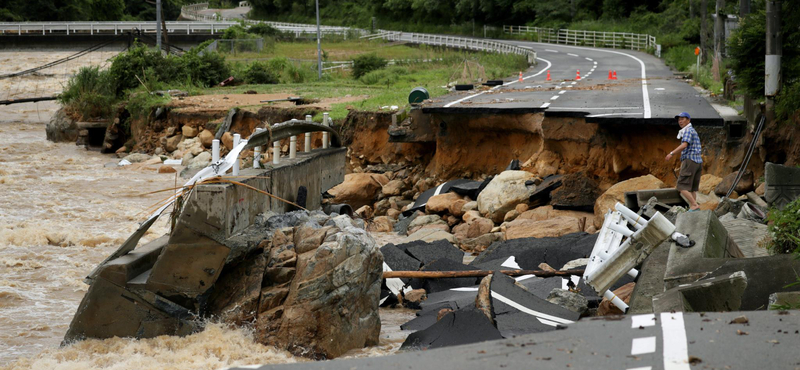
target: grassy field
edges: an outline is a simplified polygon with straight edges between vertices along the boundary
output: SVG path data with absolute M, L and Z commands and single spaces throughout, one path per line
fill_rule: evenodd
M 277 43 L 272 51 L 261 53 L 225 54 L 228 61 L 243 68 L 254 59 L 287 58 L 294 59 L 293 75 L 288 77 L 284 75 L 279 84 L 247 84 L 223 88 L 200 89 L 192 94 L 218 94 L 239 93 L 249 90 L 254 90 L 260 93 L 282 93 L 309 98 L 331 98 L 351 96 L 364 96 L 362 100 L 333 104 L 330 114 L 333 119 L 345 118 L 349 107 L 359 110 L 376 110 L 393 105 L 401 107 L 407 104 L 407 96 L 414 87 L 425 87 L 433 98 L 448 93 L 447 85 L 455 83 L 480 83 L 490 79 L 505 78 L 529 67 L 523 56 L 482 53 L 472 53 L 428 47 L 365 41 L 344 41 L 323 45 L 329 60 L 350 60 L 357 55 L 373 53 L 386 59 L 404 60 L 403 62 L 372 71 L 357 79 L 347 70 L 337 69 L 326 71 L 321 81 L 317 79 L 316 64 L 297 60 L 313 60 L 316 56 L 316 42 Z M 298 73 L 302 75 L 299 81 L 291 81 L 296 79 Z

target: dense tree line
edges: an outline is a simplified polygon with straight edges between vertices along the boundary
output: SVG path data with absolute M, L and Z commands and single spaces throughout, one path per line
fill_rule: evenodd
M 0 4 L 0 21 L 10 22 L 17 21 L 109 21 L 132 20 L 154 20 L 156 16 L 155 5 L 149 3 L 144 0 L 2 0 Z M 177 19 L 180 13 L 181 6 L 192 1 L 178 0 L 162 0 L 162 8 L 166 20 Z

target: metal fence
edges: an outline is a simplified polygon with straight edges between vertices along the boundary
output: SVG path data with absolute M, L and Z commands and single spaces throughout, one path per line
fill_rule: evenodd
M 661 46 L 657 44 L 655 36 L 644 34 L 617 32 L 609 32 L 578 30 L 558 29 L 521 26 L 503 26 L 503 31 L 505 34 L 520 35 L 533 35 L 533 40 L 540 42 L 580 46 L 603 47 L 637 50 L 648 50 L 657 51 Z
M 529 64 L 536 64 L 537 53 L 531 49 L 508 44 L 492 40 L 439 35 L 401 32 L 381 31 L 375 36 L 392 41 L 404 41 L 417 44 L 421 44 L 471 50 L 521 55 L 525 55 Z

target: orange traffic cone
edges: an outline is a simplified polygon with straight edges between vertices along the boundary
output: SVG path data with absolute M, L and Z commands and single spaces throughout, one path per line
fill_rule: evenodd
M 611 70 L 609 70 L 608 75 L 608 80 L 614 80 L 614 78 Z
M 522 82 L 523 82 L 523 75 L 521 71 L 519 73 L 519 80 L 517 81 Z
M 613 80 L 617 80 L 618 78 L 617 79 L 617 74 L 615 70 L 613 72 Z
M 580 80 L 581 79 L 579 69 L 578 71 L 577 69 L 576 80 Z
M 548 69 L 547 74 L 546 81 L 551 81 L 550 69 L 549 71 Z

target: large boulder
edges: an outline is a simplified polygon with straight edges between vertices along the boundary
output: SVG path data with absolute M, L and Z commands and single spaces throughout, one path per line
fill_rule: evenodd
M 198 137 L 202 145 L 206 148 L 211 148 L 213 143 L 214 138 L 214 134 L 210 131 L 205 129 L 198 134 Z
M 602 225 L 605 214 L 609 209 L 613 209 L 615 203 L 619 202 L 625 205 L 624 194 L 627 192 L 655 189 L 660 189 L 669 187 L 668 185 L 654 176 L 649 174 L 647 175 L 623 181 L 616 184 L 611 187 L 596 200 L 594 208 L 594 226 L 599 229 Z
M 754 190 L 755 179 L 753 171 L 747 170 L 744 173 L 734 189 L 735 192 L 739 194 L 745 194 Z M 725 176 L 719 184 L 715 187 L 714 192 L 719 196 L 725 196 L 733 184 L 737 175 L 736 171 Z
M 383 258 L 377 243 L 365 230 L 347 226 L 343 231 L 332 226 L 318 239 L 323 242 L 303 253 L 292 255 L 290 245 L 272 245 L 269 253 L 258 316 L 256 323 L 257 340 L 262 343 L 288 350 L 296 355 L 320 359 L 339 357 L 349 350 L 377 344 L 379 339 L 380 325 L 378 310 Z M 300 230 L 295 226 L 295 234 Z
M 577 219 L 586 218 L 586 225 L 593 225 L 594 219 L 594 213 L 571 210 L 566 210 L 554 209 L 552 205 L 547 205 L 523 212 L 516 219 L 530 219 L 535 221 L 539 221 L 562 216 L 572 217 Z
M 478 196 L 477 203 L 478 209 L 482 215 L 490 219 L 496 223 L 502 223 L 504 217 L 507 212 L 514 209 L 519 203 L 527 203 L 531 195 L 535 189 L 535 185 L 526 185 L 526 181 L 534 179 L 534 175 L 525 171 L 505 171 L 493 178 L 490 182 Z
M 392 196 L 401 195 L 405 187 L 405 183 L 400 179 L 396 179 L 390 181 L 384 185 L 383 184 L 382 191 L 383 195 L 388 196 Z
M 365 205 L 372 205 L 382 188 L 383 184 L 387 184 L 388 180 L 385 175 L 381 174 L 363 173 L 353 173 L 345 175 L 344 182 L 328 190 L 328 193 L 334 196 L 333 203 L 344 203 L 350 205 L 353 209 L 357 209 Z
M 588 210 L 592 210 L 596 200 L 601 193 L 597 183 L 582 172 L 565 175 L 562 179 L 562 185 L 550 193 L 551 200 L 550 204 L 556 207 L 573 209 Z
M 710 174 L 703 174 L 701 178 L 698 191 L 702 194 L 709 194 L 713 193 L 716 187 L 721 183 L 723 179 L 717 176 Z
M 451 207 L 455 202 L 459 201 L 463 201 L 462 196 L 453 192 L 448 192 L 448 193 L 436 195 L 429 198 L 427 202 L 425 207 L 427 213 L 440 213 L 449 212 Z M 463 204 L 460 203 L 459 211 Z
M 529 219 L 517 219 L 507 224 L 505 234 L 506 240 L 531 237 L 537 238 L 548 237 L 557 237 L 581 231 L 579 220 L 572 217 L 560 216 L 549 219 L 540 221 L 536 221 Z
M 63 108 L 61 108 L 52 116 L 45 128 L 47 140 L 55 142 L 76 142 L 80 130 L 78 127 L 76 122 L 68 116 Z

